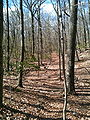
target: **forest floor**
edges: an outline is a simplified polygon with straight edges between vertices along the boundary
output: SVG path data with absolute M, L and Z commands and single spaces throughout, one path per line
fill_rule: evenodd
M 52 56 L 51 65 L 49 61 L 46 61 L 44 62 L 45 66 L 42 66 L 39 71 L 31 70 L 28 69 L 25 73 L 23 80 L 23 88 L 17 87 L 16 89 L 15 87 L 17 84 L 17 77 L 13 75 L 10 75 L 4 76 L 4 107 L 1 109 L 0 114 L 0 120 L 62 120 L 63 100 L 64 94 L 63 85 L 64 81 L 59 79 L 59 69 L 58 62 L 59 64 L 58 56 L 56 53 L 52 53 Z M 79 54 L 80 61 L 79 62 L 75 62 L 75 88 L 77 95 L 72 95 L 68 96 L 67 113 L 67 119 L 70 120 L 90 120 L 90 52 L 88 49 L 87 51 L 80 53 Z M 63 75 L 62 73 L 62 77 L 63 79 Z

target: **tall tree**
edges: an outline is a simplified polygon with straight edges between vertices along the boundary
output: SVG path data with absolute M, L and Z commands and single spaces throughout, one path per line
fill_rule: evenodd
M 77 25 L 77 14 L 78 4 L 78 0 L 72 0 L 72 6 L 70 20 L 70 36 L 68 44 L 67 59 L 67 70 L 66 75 L 67 85 L 67 89 L 69 94 L 74 94 L 75 92 L 74 77 L 74 71 L 75 59 L 75 55 L 76 43 L 76 39 Z
M 23 87 L 22 82 L 23 68 L 24 54 L 25 49 L 24 42 L 24 27 L 23 14 L 23 5 L 22 7 L 23 3 L 22 5 L 22 0 L 20 0 L 20 5 L 21 19 L 21 34 L 22 38 L 21 43 L 21 56 L 20 67 L 20 71 L 19 84 L 20 87 Z
M 8 0 L 6 0 L 7 6 L 7 39 L 8 43 L 7 46 L 7 53 L 8 51 L 7 58 L 7 69 L 9 72 L 9 65 L 10 57 L 9 52 L 10 54 L 9 49 L 9 40 L 10 42 L 9 37 L 9 12 L 8 7 L 9 9 Z
M 3 34 L 3 0 L 0 0 L 0 108 L 2 106 L 3 100 L 3 53 L 2 48 Z
M 60 81 L 62 79 L 61 76 L 61 46 L 62 48 L 61 43 L 61 33 L 60 29 L 61 31 L 60 26 L 60 24 L 61 20 L 60 22 L 61 18 L 60 20 L 62 14 L 61 11 L 61 7 L 60 0 L 55 1 L 57 2 L 56 5 L 57 3 L 57 8 L 55 8 L 55 6 L 53 2 L 53 0 L 51 0 L 51 2 L 56 13 L 57 17 L 57 22 L 58 26 L 57 24 L 58 28 L 58 34 L 59 48 L 59 71 Z M 62 24 L 62 23 L 61 22 L 61 24 Z
M 87 47 L 87 42 L 86 29 L 85 20 L 85 16 L 83 12 L 83 9 L 81 7 L 80 11 L 81 9 L 80 13 L 81 12 L 82 21 L 83 23 L 83 27 L 84 39 L 84 46 L 86 50 Z
M 88 4 L 89 14 L 89 26 L 90 24 L 90 0 L 88 0 Z
M 40 44 L 41 42 L 40 46 L 41 46 L 40 52 L 41 54 L 40 53 L 41 59 L 41 63 L 42 65 L 43 53 L 43 44 L 42 33 L 42 29 L 41 16 L 40 7 L 42 3 L 41 4 L 41 0 L 39 1 L 38 10 L 38 24 L 39 28 L 40 40 Z
M 65 58 L 64 53 L 65 55 L 65 48 L 64 44 L 65 46 L 64 33 L 64 29 L 63 16 L 61 6 L 61 0 L 58 0 L 60 12 L 60 34 L 61 32 L 60 36 L 61 42 L 61 47 L 60 45 L 61 49 L 62 63 L 63 72 L 64 78 L 64 97 L 65 95 L 64 99 L 63 112 L 63 120 L 66 120 L 66 115 L 67 101 L 67 90 L 66 81 L 65 68 Z
M 31 21 L 32 35 L 32 55 L 34 58 L 35 50 L 35 19 L 33 18 L 36 18 L 35 15 L 37 12 L 37 11 L 41 11 L 38 9 L 38 4 L 40 6 L 47 0 L 31 0 L 27 1 L 29 0 L 24 0 L 24 2 L 26 6 L 29 10 L 31 14 Z M 40 39 L 41 45 L 41 49 L 43 49 L 42 40 L 42 31 L 41 26 L 42 28 L 41 19 L 40 21 Z M 43 54 L 41 50 L 41 60 L 42 58 L 42 54 Z M 37 18 L 36 20 L 38 20 Z
M 35 40 L 34 27 L 34 18 L 33 7 L 32 3 L 33 5 L 32 0 L 31 1 L 30 5 L 31 4 L 30 10 L 31 12 L 31 17 L 32 25 L 31 23 L 32 29 L 32 54 L 34 57 L 35 49 Z
M 57 15 L 58 27 L 58 33 L 59 45 L 59 70 L 60 74 L 59 72 L 60 76 L 60 81 L 62 79 L 61 76 L 61 41 L 60 28 L 60 17 L 59 17 L 61 13 L 61 10 L 59 10 L 59 6 L 60 8 L 59 4 L 60 2 L 61 1 L 57 0 L 57 13 L 56 11 Z M 60 12 L 60 13 L 59 14 L 59 12 Z
M 34 28 L 35 30 L 34 21 L 34 17 L 36 12 L 36 8 L 35 7 L 38 2 L 39 1 L 33 0 L 35 1 L 31 0 L 30 1 L 26 0 L 28 1 L 24 0 L 24 2 L 27 8 L 30 10 L 31 14 L 31 21 L 32 35 L 32 55 L 34 58 L 35 50 L 35 32 Z

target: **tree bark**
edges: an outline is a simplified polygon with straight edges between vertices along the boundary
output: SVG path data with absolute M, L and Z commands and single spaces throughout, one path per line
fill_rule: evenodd
M 41 15 L 40 11 L 41 1 L 39 1 L 38 10 L 38 24 L 39 30 L 38 28 L 39 32 L 40 36 L 39 34 L 40 42 L 40 54 L 41 62 L 40 60 L 42 66 L 43 54 L 43 45 L 42 32 L 42 28 L 41 19 L 40 15 Z
M 3 0 L 0 0 L 0 107 L 2 107 L 3 99 L 3 52 L 2 48 L 3 34 Z
M 88 0 L 88 4 L 89 14 L 89 27 L 90 25 L 90 0 Z M 90 39 L 89 40 L 88 43 L 89 41 L 89 49 L 90 47 Z M 90 33 L 89 35 L 89 39 L 90 38 Z
M 31 14 L 32 26 L 32 54 L 34 58 L 35 48 L 35 43 L 34 30 L 34 16 L 32 11 L 31 10 Z
M 89 15 L 89 26 L 90 24 L 90 0 L 88 0 L 88 5 L 89 13 L 88 11 Z
M 21 57 L 20 66 L 20 70 L 19 83 L 19 87 L 23 87 L 22 80 L 23 72 L 23 68 L 24 54 L 25 49 L 24 44 L 24 24 L 23 17 L 23 13 L 22 0 L 20 0 L 20 4 L 21 18 L 21 34 L 22 38 L 21 43 L 22 43 L 21 48 Z
M 87 46 L 87 42 L 86 31 L 85 20 L 84 16 L 82 12 L 82 8 L 81 11 L 81 15 L 83 24 L 83 28 L 84 38 L 84 45 L 86 51 Z
M 57 0 L 57 17 L 58 29 L 58 35 L 59 47 L 59 74 L 60 80 L 62 80 L 61 75 L 61 39 L 60 26 L 60 20 L 59 15 L 60 17 L 59 12 L 59 1 Z
M 8 40 L 7 49 L 8 54 L 7 57 L 7 71 L 9 71 L 9 65 L 10 57 L 9 52 L 10 54 L 9 49 L 9 40 L 10 42 L 9 37 L 9 17 L 8 4 L 8 0 L 6 0 L 7 6 L 7 42 Z
M 75 92 L 74 77 L 74 71 L 75 59 L 75 55 L 76 43 L 76 39 L 77 25 L 77 12 L 78 4 L 78 0 L 72 0 L 72 7 L 71 11 L 70 24 L 70 38 L 68 44 L 67 59 L 67 65 L 66 69 L 67 67 L 66 74 L 67 88 L 68 95 L 69 94 L 74 94 Z

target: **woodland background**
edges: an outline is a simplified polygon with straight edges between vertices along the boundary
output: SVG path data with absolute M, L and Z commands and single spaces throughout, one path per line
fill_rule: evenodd
M 34 120 L 32 119 L 41 120 L 90 120 L 90 66 L 89 68 L 90 62 L 90 4 L 89 0 L 83 1 L 85 0 L 25 0 L 1 0 L 0 3 L 0 119 L 3 120 Z

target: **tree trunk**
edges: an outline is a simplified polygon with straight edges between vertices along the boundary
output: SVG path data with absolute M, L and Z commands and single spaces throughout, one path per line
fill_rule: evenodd
M 2 48 L 3 34 L 3 0 L 0 0 L 0 107 L 2 107 L 3 99 L 3 53 Z
M 37 42 L 38 46 L 38 65 L 40 68 L 40 35 L 39 22 L 39 12 L 37 11 L 38 23 L 38 38 L 37 36 L 38 40 L 38 44 Z
M 34 58 L 35 48 L 35 43 L 34 30 L 34 16 L 31 10 L 31 14 L 32 26 L 32 54 Z
M 61 7 L 61 1 L 59 0 L 59 4 L 60 14 L 60 26 L 61 30 L 60 28 L 61 33 L 60 38 L 61 36 L 60 40 L 61 38 L 60 42 L 62 43 L 61 47 L 62 45 L 61 49 L 62 61 L 63 74 L 64 78 L 64 99 L 63 112 L 63 120 L 66 120 L 66 116 L 67 102 L 67 90 L 66 81 L 65 68 L 65 55 L 64 57 L 65 53 L 65 48 L 64 44 L 65 46 L 64 35 L 64 30 L 63 19 L 62 15 L 63 17 Z
M 87 40 L 86 33 L 85 20 L 84 16 L 82 12 L 82 8 L 81 11 L 81 13 L 83 25 L 83 29 L 84 37 L 84 45 L 86 51 L 87 45 Z
M 41 49 L 41 63 L 42 65 L 43 55 L 43 45 L 42 32 L 42 27 L 40 15 L 40 8 L 39 11 L 39 21 L 40 33 L 40 37 Z
M 7 58 L 7 71 L 9 71 L 9 65 L 10 57 L 9 52 L 10 54 L 9 49 L 9 40 L 10 42 L 9 37 L 9 17 L 8 4 L 8 0 L 6 0 L 7 6 L 7 42 L 8 40 L 7 49 L 7 53 L 8 51 Z
M 39 30 L 38 28 L 39 32 L 40 36 L 39 34 L 40 42 L 40 49 L 41 47 L 40 52 L 41 64 L 42 66 L 43 53 L 43 46 L 42 33 L 42 28 L 41 19 L 40 14 L 41 16 L 40 11 L 41 1 L 38 2 L 40 2 L 38 6 L 38 24 Z
M 88 4 L 89 14 L 89 27 L 90 25 L 90 0 L 88 0 Z M 89 40 L 89 48 L 90 46 L 90 39 Z M 89 38 L 90 38 L 90 34 L 89 33 Z
M 22 43 L 21 48 L 21 57 L 20 66 L 20 70 L 19 83 L 19 87 L 23 87 L 22 82 L 23 68 L 24 54 L 25 49 L 24 44 L 24 24 L 23 17 L 23 13 L 22 0 L 20 0 L 20 4 L 21 18 L 21 34 L 22 38 L 21 43 L 22 41 L 21 45 Z
M 60 80 L 62 80 L 61 75 L 61 40 L 60 29 L 60 25 L 59 12 L 59 2 L 57 0 L 57 16 L 58 28 L 58 34 L 59 46 L 59 74 Z
M 75 92 L 74 77 L 74 71 L 75 59 L 75 55 L 76 43 L 76 39 L 77 25 L 77 12 L 78 4 L 78 0 L 72 0 L 72 7 L 71 11 L 70 24 L 70 39 L 68 43 L 67 59 L 67 65 L 66 69 L 67 67 L 66 74 L 67 88 L 68 95 L 69 94 L 74 94 Z
M 89 15 L 89 26 L 90 24 L 90 0 L 88 0 L 88 5 L 89 13 L 88 11 Z
M 87 32 L 86 31 L 88 39 L 87 43 L 88 41 L 87 48 L 89 46 L 90 48 L 90 44 L 89 40 L 90 42 L 90 37 L 89 26 L 86 15 L 85 10 L 83 7 L 85 21 Z

